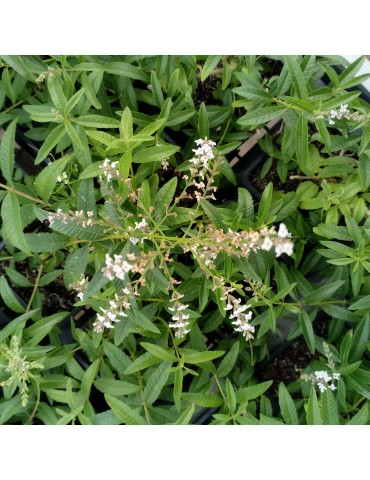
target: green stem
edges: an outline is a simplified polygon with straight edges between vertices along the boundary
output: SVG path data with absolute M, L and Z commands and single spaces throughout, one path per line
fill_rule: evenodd
M 44 202 L 41 200 L 37 198 L 31 196 L 12 187 L 10 187 L 1 183 L 0 184 L 0 188 L 2 188 L 6 190 L 16 194 L 23 197 L 31 200 L 44 206 L 48 206 L 49 204 Z
M 43 270 L 44 265 L 42 262 L 38 270 L 37 276 L 33 289 L 30 299 L 27 306 L 26 311 L 27 312 L 29 311 L 31 307 L 35 296 L 38 290 L 39 284 Z

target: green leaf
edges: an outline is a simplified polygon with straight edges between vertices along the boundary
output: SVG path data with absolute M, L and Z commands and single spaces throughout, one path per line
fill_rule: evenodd
M 101 361 L 101 359 L 97 359 L 90 365 L 89 366 L 84 374 L 84 375 L 81 382 L 81 390 L 84 395 L 85 399 L 88 399 L 90 395 L 91 388 L 98 373 L 99 368 Z
M 124 370 L 125 375 L 129 375 L 137 372 L 149 367 L 150 366 L 160 361 L 159 359 L 148 352 L 143 354 L 139 357 L 127 368 Z
M 309 400 L 307 406 L 306 419 L 307 417 L 307 425 L 322 425 L 322 421 L 320 407 L 319 408 L 316 392 L 314 387 L 312 387 L 311 390 Z
M 175 194 L 177 186 L 177 177 L 173 177 L 173 178 L 163 185 L 163 186 L 158 192 L 156 195 L 155 200 L 156 205 L 161 209 L 161 211 L 165 210 L 166 206 L 169 206 L 171 203 Z
M 331 150 L 331 139 L 329 133 L 327 129 L 326 124 L 324 119 L 315 119 L 315 124 L 318 131 L 326 148 L 326 150 L 330 152 Z
M 34 346 L 38 345 L 41 341 L 47 335 L 52 331 L 53 327 L 59 323 L 63 320 L 68 316 L 68 312 L 60 312 L 47 317 L 41 319 L 26 329 L 24 333 L 30 339 L 26 345 L 27 347 Z
M 274 381 L 270 381 L 263 382 L 256 385 L 251 386 L 242 388 L 236 392 L 236 399 L 238 403 L 244 403 L 250 400 L 256 399 L 266 392 L 270 387 Z
M 133 163 L 144 163 L 157 161 L 161 161 L 164 159 L 168 158 L 172 155 L 179 150 L 180 147 L 173 146 L 167 145 L 161 146 L 155 146 L 144 148 L 137 152 L 133 154 Z
M 175 370 L 174 379 L 174 388 L 173 395 L 176 408 L 179 411 L 181 407 L 181 397 L 183 386 L 183 368 L 179 368 Z
M 350 362 L 354 362 L 361 359 L 362 356 L 366 350 L 367 344 L 370 339 L 370 315 L 369 313 L 364 316 L 359 324 L 356 328 L 354 332 L 353 338 L 352 345 L 349 358 Z
M 182 398 L 197 405 L 205 407 L 217 407 L 223 405 L 223 398 L 216 394 L 206 393 L 183 393 Z
M 178 112 L 175 112 L 168 116 L 168 118 L 166 122 L 166 127 L 178 126 L 193 117 L 196 113 L 197 112 L 193 109 L 185 109 L 187 110 L 182 110 Z
M 105 394 L 105 399 L 110 407 L 122 423 L 129 425 L 143 425 L 147 424 L 146 420 L 135 410 L 130 407 L 123 402 L 119 400 L 115 397 L 111 395 Z
M 315 352 L 315 338 L 311 320 L 305 310 L 301 309 L 303 310 L 300 310 L 299 319 L 301 328 L 308 347 L 311 353 L 314 354 Z
M 69 161 L 71 160 L 71 155 L 67 155 L 49 164 L 44 168 L 41 171 L 37 176 L 34 183 L 35 189 L 37 194 L 46 202 L 49 200 L 52 193 L 57 183 L 57 177 L 61 175 Z
M 343 104 L 349 103 L 360 95 L 361 94 L 360 90 L 355 92 L 350 92 L 343 94 L 340 95 L 326 102 L 324 102 L 321 109 L 328 112 L 332 109 L 334 109 L 338 107 Z
M 370 417 L 370 413 L 369 404 L 367 401 L 362 407 L 347 423 L 347 425 L 367 425 L 369 421 Z
M 1 214 L 3 222 L 2 229 L 2 237 L 20 250 L 30 255 L 31 253 L 24 235 L 20 210 L 20 206 L 17 198 L 15 194 L 9 191 L 4 197 L 1 208 Z
M 208 351 L 200 352 L 188 349 L 183 348 L 181 351 L 185 363 L 196 364 L 198 364 L 210 361 L 220 357 L 221 356 L 226 352 L 222 351 Z
M 127 142 L 133 135 L 133 120 L 132 116 L 131 111 L 128 107 L 126 107 L 122 114 L 119 128 L 120 130 L 120 135 L 123 140 Z
M 286 424 L 291 425 L 299 425 L 298 419 L 298 415 L 295 407 L 294 402 L 289 393 L 287 389 L 283 383 L 280 383 L 279 388 L 279 404 L 282 416 Z
M 74 108 L 80 101 L 84 94 L 84 89 L 82 88 L 73 95 L 68 101 L 65 107 L 64 112 L 64 116 L 67 117 Z
M 206 60 L 202 68 L 201 75 L 201 82 L 204 82 L 211 74 L 217 65 L 220 61 L 222 57 L 222 56 L 213 55 L 209 55 Z
M 254 204 L 253 199 L 249 191 L 244 188 L 238 188 L 238 210 L 242 215 L 244 220 L 245 219 L 252 219 L 254 214 Z
M 339 425 L 339 421 L 338 408 L 337 403 L 331 390 L 331 389 L 327 388 L 321 395 L 321 403 L 322 421 L 323 425 Z
M 361 56 L 357 59 L 347 67 L 345 69 L 339 76 L 339 85 L 343 88 L 348 88 L 345 86 L 348 81 L 355 77 L 356 73 L 358 73 L 362 66 L 365 60 L 365 56 Z
M 141 342 L 141 345 L 150 353 L 155 357 L 168 362 L 177 362 L 178 360 L 176 356 L 172 353 L 170 349 L 165 349 L 157 345 L 150 343 L 145 342 Z
M 349 385 L 356 391 L 369 400 L 370 400 L 370 389 L 368 385 L 367 386 L 358 368 L 355 372 L 350 374 L 351 375 L 346 376 L 346 380 Z
M 305 115 L 301 115 L 300 119 L 298 121 L 296 132 L 296 150 L 297 160 L 300 167 L 303 171 L 311 172 L 310 165 L 308 162 L 308 124 Z
M 225 224 L 223 220 L 223 218 L 218 208 L 217 208 L 205 199 L 201 199 L 200 203 L 203 210 L 207 216 L 216 227 L 222 230 L 225 228 Z
M 56 108 L 60 114 L 64 111 L 67 101 L 57 74 L 50 72 L 47 77 L 47 85 L 50 95 L 52 101 Z
M 231 382 L 228 377 L 227 379 L 226 377 L 226 392 L 229 408 L 230 414 L 231 414 L 235 413 L 236 407 L 236 397 L 234 389 Z
M 257 125 L 268 122 L 273 119 L 281 117 L 283 113 L 287 110 L 285 107 L 279 106 L 274 106 L 270 107 L 260 108 L 259 109 L 251 111 L 247 113 L 239 119 L 236 123 L 243 127 Z
M 352 239 L 349 233 L 347 228 L 335 225 L 329 224 L 321 224 L 313 228 L 314 233 L 320 236 L 331 239 L 334 238 L 345 241 L 351 241 Z
M 99 115 L 85 115 L 78 118 L 74 119 L 74 123 L 85 127 L 94 128 L 119 128 L 120 123 L 118 119 L 113 118 Z
M 98 378 L 94 381 L 94 385 L 100 392 L 114 396 L 118 396 L 129 395 L 133 393 L 140 392 L 140 385 L 124 381 L 111 378 Z
M 367 150 L 359 156 L 359 177 L 361 185 L 363 191 L 367 191 L 370 185 L 370 150 Z
M 306 295 L 303 302 L 307 305 L 312 304 L 316 304 L 327 298 L 331 297 L 332 294 L 342 286 L 346 282 L 343 280 L 339 280 L 341 281 L 336 281 L 326 285 L 323 285 L 314 291 Z
M 172 364 L 164 360 L 160 365 L 151 370 L 151 374 L 148 380 L 144 390 L 144 397 L 145 401 L 149 404 L 153 404 L 158 398 L 169 377 L 170 373 L 169 368 Z
M 124 62 L 112 62 L 107 64 L 103 65 L 104 71 L 110 74 L 117 75 L 129 78 L 136 80 L 140 80 L 148 84 L 150 83 L 149 75 L 141 68 L 136 67 L 128 63 Z
M 0 281 L 0 293 L 3 300 L 6 306 L 11 310 L 18 313 L 25 313 L 25 308 L 20 302 L 15 295 L 13 291 L 10 287 L 5 277 L 6 276 L 1 276 Z
M 94 162 L 87 166 L 83 171 L 80 176 L 80 179 L 85 179 L 95 177 L 97 177 L 102 174 L 102 168 L 99 167 L 102 165 L 100 162 Z M 87 132 L 87 133 L 89 137 L 89 132 Z
M 65 129 L 74 146 L 78 147 L 80 150 L 84 151 L 86 150 L 85 145 L 80 138 L 80 137 L 76 129 L 76 126 L 72 124 L 69 121 L 65 121 L 64 124 Z
M 52 282 L 57 278 L 63 274 L 63 270 L 62 269 L 58 269 L 53 271 L 52 271 L 42 276 L 39 282 L 39 286 L 42 287 Z
M 35 160 L 35 165 L 40 164 L 49 154 L 55 146 L 59 143 L 66 133 L 66 130 L 64 124 L 60 124 L 55 127 L 49 134 L 42 145 L 39 151 Z
M 68 237 L 57 233 L 45 233 L 28 233 L 24 234 L 27 243 L 30 250 L 34 253 L 55 252 L 64 248 L 64 247 L 68 241 Z
M 273 189 L 273 185 L 271 181 L 265 188 L 263 192 L 259 206 L 257 215 L 258 217 L 259 223 L 263 223 L 268 219 L 268 215 L 270 210 L 272 199 Z
M 31 318 L 40 311 L 38 310 L 40 309 L 33 309 L 25 313 L 14 319 L 3 328 L 0 331 L 0 344 L 4 342 L 5 338 L 6 339 L 14 333 L 19 327 L 23 327 L 26 321 Z
M 207 109 L 204 102 L 202 102 L 200 106 L 200 107 L 198 115 L 198 129 L 199 137 L 204 139 L 209 137 L 209 121 L 207 111 Z
M 15 147 L 15 134 L 17 122 L 17 117 L 9 125 L 4 133 L 3 137 L 1 141 L 0 154 L 0 166 L 3 177 L 6 179 L 9 185 L 13 185 L 13 177 L 14 163 L 15 153 L 14 155 Z
M 226 377 L 232 370 L 238 357 L 239 349 L 239 342 L 235 342 L 228 353 L 225 356 L 220 363 L 217 369 L 217 376 L 220 377 Z
M 73 283 L 79 281 L 81 274 L 84 273 L 88 262 L 89 250 L 89 245 L 86 245 L 70 253 L 67 258 L 64 264 L 64 282 L 66 287 Z
M 195 405 L 191 405 L 186 409 L 184 411 L 173 424 L 174 425 L 188 425 L 191 420 L 192 417 L 195 410 Z
M 369 310 L 370 304 L 370 295 L 366 295 L 359 300 L 355 302 L 348 307 L 349 310 L 359 310 L 364 309 Z
M 161 85 L 157 76 L 157 73 L 153 70 L 151 73 L 150 85 L 151 85 L 152 95 L 155 105 L 160 109 L 163 105 L 164 101 L 163 92 L 161 86 Z
M 84 71 L 81 75 L 81 81 L 84 92 L 89 102 L 98 110 L 102 108 L 102 106 L 96 95 L 95 91 L 90 81 L 90 80 L 85 72 Z
M 9 278 L 12 284 L 23 287 L 32 287 L 33 283 L 28 280 L 29 279 L 15 270 L 9 267 L 5 267 L 5 271 Z
M 308 96 L 305 78 L 299 65 L 295 59 L 291 56 L 284 56 L 284 60 L 287 66 L 294 90 L 298 98 L 302 100 L 307 100 Z

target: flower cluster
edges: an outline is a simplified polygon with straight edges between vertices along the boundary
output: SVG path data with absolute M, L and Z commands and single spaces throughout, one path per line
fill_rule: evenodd
M 105 256 L 105 265 L 102 269 L 102 273 L 110 280 L 113 280 L 115 277 L 119 279 L 123 280 L 128 272 L 132 269 L 132 265 L 127 262 L 121 255 L 114 254 L 114 259 L 107 253 Z
M 301 378 L 306 381 L 310 381 L 313 385 L 317 385 L 321 393 L 325 391 L 329 388 L 334 391 L 338 387 L 334 384 L 334 380 L 339 380 L 341 374 L 334 372 L 331 377 L 327 371 L 315 371 L 314 373 L 309 375 L 307 374 L 301 374 Z
M 329 125 L 334 125 L 334 119 L 338 119 L 339 120 L 343 118 L 349 120 L 362 121 L 366 119 L 366 115 L 360 115 L 358 112 L 350 113 L 348 109 L 348 104 L 344 104 L 346 105 L 341 105 L 339 109 L 335 110 L 331 110 L 328 116 Z
M 0 369 L 5 367 L 5 372 L 10 374 L 10 376 L 7 380 L 0 382 L 0 387 L 10 387 L 14 385 L 20 385 L 20 390 L 22 402 L 22 406 L 26 408 L 28 401 L 28 382 L 29 384 L 36 375 L 31 370 L 38 369 L 42 369 L 45 367 L 41 364 L 36 362 L 30 362 L 26 360 L 26 356 L 22 356 L 22 352 L 20 346 L 18 338 L 13 335 L 9 347 L 4 344 L 0 346 L 1 355 L 7 361 L 6 366 L 0 363 Z
M 127 300 L 120 300 L 117 294 L 115 296 L 115 300 L 109 300 L 109 309 L 99 308 L 104 313 L 102 314 L 97 313 L 97 320 L 93 323 L 94 331 L 98 333 L 102 332 L 106 328 L 110 329 L 114 327 L 114 323 L 118 322 L 121 320 L 119 316 L 123 317 L 127 317 L 127 314 L 123 310 L 123 308 L 130 309 L 131 305 Z
M 111 160 L 107 158 L 106 158 L 103 163 L 103 164 L 98 167 L 103 169 L 103 173 L 106 177 L 108 183 L 112 180 L 110 179 L 115 179 L 120 177 L 120 174 L 116 166 L 120 163 L 118 161 L 114 162 L 111 162 Z
M 270 228 L 265 227 L 259 231 L 249 231 L 235 232 L 230 229 L 226 232 L 216 229 L 212 226 L 208 227 L 205 233 L 205 238 L 203 238 L 197 243 L 193 243 L 183 249 L 186 251 L 191 251 L 200 265 L 207 267 L 205 270 L 215 268 L 214 262 L 220 252 L 225 252 L 231 255 L 248 256 L 252 251 L 255 252 L 260 249 L 268 251 L 275 247 L 275 253 L 277 258 L 284 253 L 290 256 L 293 252 L 294 243 L 291 240 L 291 235 L 287 229 L 285 224 L 281 223 L 277 232 L 274 226 Z
M 238 332 L 242 332 L 242 334 L 246 340 L 253 339 L 254 337 L 255 327 L 250 324 L 250 321 L 252 317 L 252 312 L 245 313 L 251 306 L 247 304 L 241 305 L 241 298 L 235 298 L 231 293 L 234 289 L 230 287 L 222 287 L 223 291 L 223 296 L 220 298 L 227 301 L 227 306 L 226 304 L 225 310 L 229 311 L 232 310 L 231 315 L 230 313 L 229 318 L 233 320 L 231 324 L 235 325 L 234 329 Z
M 57 182 L 60 183 L 69 184 L 68 177 L 67 173 L 64 170 L 61 175 L 57 176 Z
M 93 224 L 93 217 L 94 213 L 91 211 L 87 211 L 87 218 L 82 210 L 80 211 L 69 211 L 69 214 L 64 213 L 61 209 L 58 209 L 57 212 L 49 212 L 48 219 L 50 223 L 50 227 L 56 220 L 60 220 L 62 224 L 67 224 L 72 221 L 73 221 L 85 228 Z
M 79 281 L 71 284 L 70 283 L 69 288 L 76 290 L 78 293 L 77 292 L 77 297 L 81 300 L 83 300 L 83 296 L 85 291 L 87 287 L 87 279 L 83 273 L 81 273 Z
M 129 227 L 129 230 L 138 230 L 142 232 L 147 232 L 148 230 L 148 225 L 145 218 L 139 222 L 135 222 L 135 228 Z M 130 238 L 130 242 L 134 244 L 138 243 L 140 239 L 134 236 L 133 236 L 131 237 Z M 145 237 L 143 237 L 142 236 L 141 241 L 142 243 L 145 239 Z
M 211 185 L 214 183 L 215 166 L 209 162 L 215 158 L 212 150 L 216 143 L 207 139 L 199 139 L 195 141 L 198 147 L 197 149 L 193 149 L 195 156 L 188 161 L 194 165 L 194 167 L 190 168 L 192 179 L 191 185 L 196 188 L 194 189 L 193 194 L 198 202 L 200 201 L 204 193 L 208 190 L 209 194 L 203 198 L 215 199 L 213 192 L 216 190 L 216 187 Z M 188 176 L 184 174 L 184 179 L 188 181 Z M 207 184 L 206 186 L 205 179 L 207 177 Z M 199 181 L 196 181 L 198 177 Z
M 188 319 L 190 315 L 183 312 L 189 305 L 188 304 L 184 304 L 178 301 L 184 296 L 176 292 L 173 292 L 170 302 L 174 303 L 172 306 L 167 308 L 173 313 L 172 318 L 172 323 L 168 327 L 176 329 L 175 336 L 179 338 L 183 338 L 190 330 L 185 329 L 189 324 Z

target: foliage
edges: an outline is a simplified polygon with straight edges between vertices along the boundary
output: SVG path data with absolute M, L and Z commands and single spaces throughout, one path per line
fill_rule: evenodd
M 345 61 L 338 57 L 189 56 L 1 56 L 0 125 L 3 129 L 0 150 L 1 251 L 0 384 L 0 423 L 83 424 L 194 424 L 206 415 L 211 424 L 369 424 L 370 274 L 370 222 L 368 211 L 370 176 L 370 146 L 369 105 L 354 88 L 368 76 L 358 74 L 363 58 L 340 71 L 336 67 Z M 294 380 L 261 377 L 261 367 L 274 358 L 273 341 L 281 336 L 283 344 L 303 337 L 310 359 Z M 258 177 L 267 179 L 274 171 L 279 181 L 267 182 L 259 199 L 253 197 L 230 162 L 243 142 L 256 136 L 265 159 Z M 62 308 L 50 314 L 44 308 L 50 295 L 58 295 Z M 32 155 L 31 168 L 20 156 L 16 142 L 23 144 Z M 281 122 L 278 132 L 268 128 L 272 119 Z M 65 295 L 70 297 L 75 309 L 64 306 Z M 266 136 L 258 134 L 266 126 Z

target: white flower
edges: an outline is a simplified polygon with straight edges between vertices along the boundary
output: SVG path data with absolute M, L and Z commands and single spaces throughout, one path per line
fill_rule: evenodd
M 98 167 L 103 169 L 103 172 L 107 179 L 107 182 L 110 182 L 111 179 L 119 178 L 119 172 L 116 166 L 120 163 L 118 161 L 114 162 L 112 162 L 112 164 L 110 159 L 106 158 L 103 163 L 103 164 Z
M 126 274 L 131 270 L 132 267 L 133 266 L 123 259 L 122 255 L 118 255 L 114 254 L 114 259 L 107 253 L 105 257 L 106 265 L 102 269 L 103 274 L 110 280 L 112 280 L 116 277 L 122 280 L 124 279 Z

